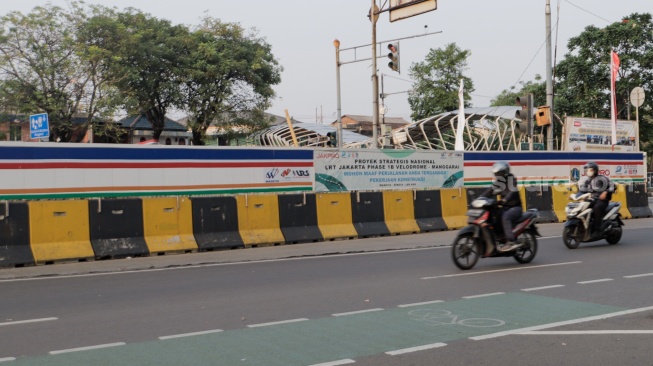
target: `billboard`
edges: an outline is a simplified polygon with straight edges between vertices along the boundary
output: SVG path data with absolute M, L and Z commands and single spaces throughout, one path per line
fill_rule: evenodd
M 339 150 L 329 149 L 316 149 L 314 153 L 315 183 L 315 190 L 319 192 L 332 191 L 379 190 L 424 189 L 431 189 L 461 187 L 464 181 L 463 176 L 463 152 L 439 151 L 387 150 L 348 149 Z
M 567 151 L 612 151 L 613 149 L 611 120 L 607 119 L 586 118 L 576 117 L 566 117 L 565 124 L 562 150 Z M 614 144 L 614 151 L 625 151 L 634 152 L 639 151 L 639 130 L 638 123 L 634 121 L 617 120 L 617 140 Z

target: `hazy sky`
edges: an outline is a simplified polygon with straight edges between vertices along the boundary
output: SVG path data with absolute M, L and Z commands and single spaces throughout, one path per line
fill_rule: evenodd
M 97 3 L 122 9 L 131 6 L 174 23 L 195 24 L 204 13 L 223 21 L 240 23 L 245 28 L 256 28 L 272 47 L 272 52 L 284 68 L 282 83 L 275 87 L 277 95 L 269 112 L 283 116 L 286 108 L 292 116 L 301 121 L 330 123 L 336 119 L 336 75 L 334 39 L 340 39 L 342 49 L 371 44 L 371 25 L 367 17 L 371 2 L 367 0 L 275 0 L 87 0 L 86 3 Z M 438 31 L 443 33 L 400 41 L 401 74 L 390 71 L 387 58 L 378 59 L 379 78 L 383 73 L 385 93 L 398 93 L 386 97 L 387 116 L 410 118 L 410 109 L 405 91 L 411 88 L 409 65 L 422 61 L 430 49 L 441 48 L 454 41 L 461 49 L 471 50 L 466 75 L 472 78 L 476 90 L 472 94 L 474 107 L 488 106 L 491 99 L 518 82 L 533 80 L 536 74 L 545 77 L 545 0 L 438 0 L 438 10 L 391 23 L 387 13 L 381 15 L 377 24 L 377 42 Z M 553 43 L 558 60 L 566 53 L 567 40 L 579 34 L 588 25 L 603 27 L 635 12 L 653 13 L 653 0 L 550 0 L 552 9 Z M 372 115 L 371 60 L 341 66 L 342 114 Z M 48 0 L 0 0 L 0 14 L 16 11 L 27 13 L 36 6 L 47 4 Z M 372 51 L 371 46 L 341 53 L 341 61 L 370 58 Z M 67 0 L 50 0 L 50 4 L 66 6 Z M 384 42 L 381 52 L 388 53 Z

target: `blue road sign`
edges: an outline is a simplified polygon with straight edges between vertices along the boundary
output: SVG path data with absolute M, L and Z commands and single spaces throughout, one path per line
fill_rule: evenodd
M 43 114 L 30 115 L 30 138 L 32 139 L 49 138 L 49 122 L 47 113 L 41 113 Z

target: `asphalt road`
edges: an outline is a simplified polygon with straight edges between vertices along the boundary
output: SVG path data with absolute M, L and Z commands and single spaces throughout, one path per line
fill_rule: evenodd
M 578 250 L 569 250 L 560 242 L 561 224 L 541 225 L 540 249 L 533 263 L 522 266 L 511 258 L 482 258 L 472 271 L 459 271 L 451 261 L 449 246 L 456 232 L 445 232 L 229 251 L 21 268 L 0 270 L 0 363 L 11 365 L 390 365 L 586 365 L 650 365 L 653 338 L 653 244 L 651 239 L 653 219 L 627 220 L 622 243 L 612 246 L 600 242 L 582 245 Z

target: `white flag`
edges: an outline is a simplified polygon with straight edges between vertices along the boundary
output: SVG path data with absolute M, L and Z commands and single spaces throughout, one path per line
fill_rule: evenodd
M 614 147 L 617 143 L 617 135 L 616 131 L 617 121 L 616 98 L 616 80 L 620 64 L 619 56 L 613 51 L 611 51 L 611 119 L 612 131 L 611 138 L 612 150 L 614 150 Z
M 460 85 L 458 93 L 459 101 L 459 105 L 458 120 L 455 143 L 455 150 L 460 151 L 464 151 L 464 143 L 463 139 L 464 129 L 466 122 L 464 110 L 464 106 L 463 79 L 460 80 Z

